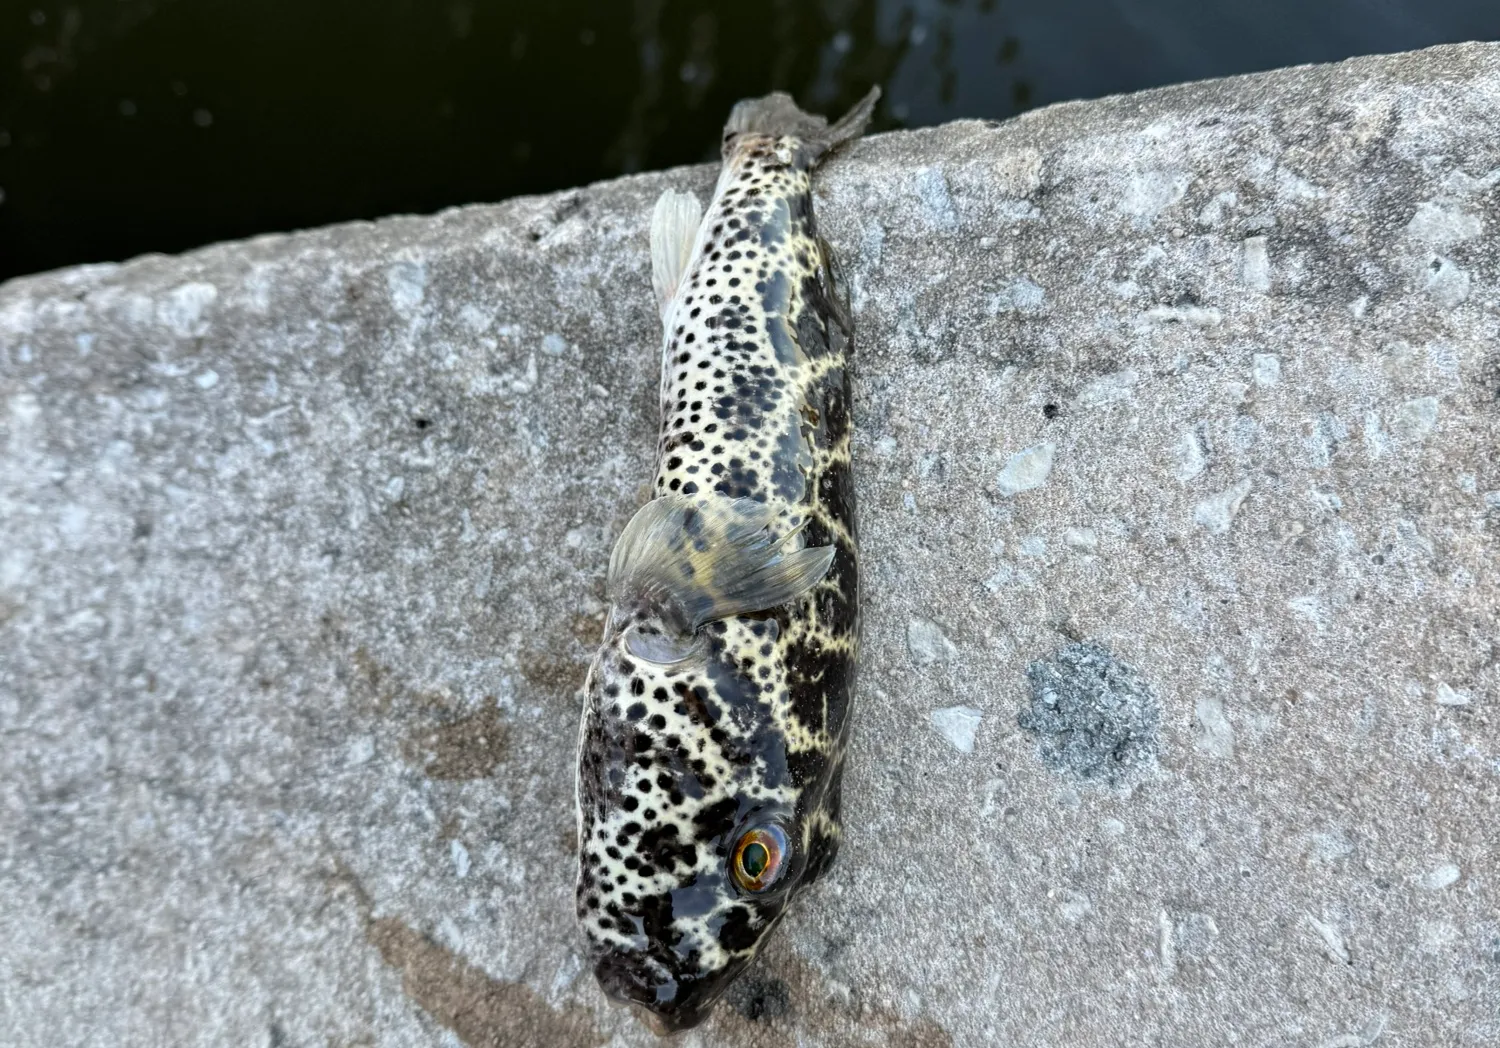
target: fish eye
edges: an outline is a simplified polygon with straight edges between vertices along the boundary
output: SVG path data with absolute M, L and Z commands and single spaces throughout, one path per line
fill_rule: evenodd
M 777 881 L 782 873 L 788 848 L 786 834 L 778 825 L 768 824 L 748 831 L 741 836 L 735 846 L 731 862 L 731 873 L 737 885 L 746 892 L 757 893 L 765 891 Z

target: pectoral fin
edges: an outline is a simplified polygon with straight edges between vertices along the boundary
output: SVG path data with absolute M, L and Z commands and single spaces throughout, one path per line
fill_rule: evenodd
M 667 189 L 659 197 L 653 212 L 650 231 L 652 277 L 660 311 L 665 317 L 665 310 L 685 275 L 702 218 L 702 209 L 695 195 Z
M 705 501 L 674 495 L 652 500 L 634 515 L 617 542 L 610 561 L 608 591 L 616 609 L 650 620 L 640 647 L 663 653 L 685 649 L 693 633 L 706 623 L 731 616 L 770 609 L 800 597 L 822 579 L 832 563 L 835 547 L 796 548 L 798 531 L 777 535 L 773 527 L 776 512 L 754 500 L 716 497 Z

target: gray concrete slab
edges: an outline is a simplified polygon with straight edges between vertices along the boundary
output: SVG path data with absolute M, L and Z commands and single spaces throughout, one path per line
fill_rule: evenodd
M 817 199 L 823 226 L 849 271 L 860 334 L 856 455 L 869 602 L 842 855 L 724 1008 L 683 1045 L 1483 1045 L 1500 1041 L 1500 583 L 1500 46 L 1468 45 L 1202 84 L 867 140 L 826 168 Z M 708 191 L 714 172 L 698 166 L 487 207 L 281 236 L 16 280 L 0 288 L 0 1036 L 7 1046 L 646 1045 L 652 1036 L 603 1002 L 581 964 L 571 913 L 576 692 L 598 630 L 608 548 L 644 494 L 654 440 L 657 342 L 644 233 L 663 186 Z

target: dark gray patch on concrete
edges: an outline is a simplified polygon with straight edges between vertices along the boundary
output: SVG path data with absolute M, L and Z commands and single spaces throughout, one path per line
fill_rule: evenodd
M 779 1018 L 787 1014 L 791 1003 L 789 990 L 786 983 L 778 978 L 745 978 L 734 984 L 723 999 L 739 1015 L 751 1021 L 760 1021 Z
M 1031 702 L 1018 713 L 1018 725 L 1038 736 L 1039 754 L 1044 764 L 1056 772 L 1114 786 L 1132 779 L 1155 762 L 1160 711 L 1155 695 L 1133 667 L 1115 658 L 1107 648 L 1093 641 L 1066 645 L 1050 660 L 1036 660 L 1027 669 Z

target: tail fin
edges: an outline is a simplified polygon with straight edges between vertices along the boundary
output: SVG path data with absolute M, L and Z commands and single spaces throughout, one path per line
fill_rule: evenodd
M 875 86 L 839 120 L 830 127 L 825 117 L 802 111 L 787 93 L 775 92 L 758 99 L 740 101 L 734 106 L 725 128 L 726 147 L 735 135 L 746 133 L 796 137 L 812 148 L 814 162 L 845 143 L 859 137 L 868 125 L 881 92 L 879 86 Z

